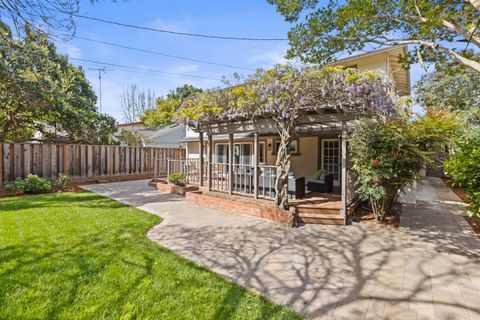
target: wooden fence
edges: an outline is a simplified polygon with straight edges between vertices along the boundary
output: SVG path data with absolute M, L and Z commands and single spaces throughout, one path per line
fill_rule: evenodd
M 18 177 L 23 177 L 30 173 L 35 174 L 50 180 L 54 180 L 59 172 L 67 173 L 75 179 L 91 179 L 103 177 L 111 177 L 131 175 L 153 175 L 155 170 L 160 170 L 159 165 L 166 162 L 166 159 L 185 159 L 185 150 L 180 148 L 131 147 L 96 145 L 48 144 L 0 144 L 0 184 L 14 180 Z M 158 161 L 164 159 L 165 161 Z

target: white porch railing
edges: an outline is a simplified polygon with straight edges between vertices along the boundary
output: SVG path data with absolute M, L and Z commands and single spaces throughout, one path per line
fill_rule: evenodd
M 200 159 L 157 159 L 155 165 L 155 177 L 167 177 L 172 173 L 181 173 L 185 174 L 186 182 L 190 184 L 200 185 L 201 178 Z M 232 193 L 251 196 L 255 196 L 255 183 L 254 166 L 241 164 L 233 164 L 232 189 Z M 276 166 L 258 165 L 258 189 L 256 193 L 258 197 L 265 198 L 275 198 L 275 193 L 276 171 Z M 211 190 L 223 192 L 230 192 L 229 164 L 212 162 L 211 169 Z M 203 176 L 204 186 L 208 185 L 207 178 L 208 162 L 204 162 Z
M 170 174 L 175 173 L 182 173 L 186 176 L 186 183 L 199 185 L 201 180 L 206 181 L 206 166 L 204 163 L 203 177 L 201 177 L 200 163 L 200 159 L 167 159 L 166 166 L 166 172 L 165 172 L 167 179 Z
M 232 193 L 251 196 L 255 196 L 255 183 L 254 166 L 241 164 L 233 164 L 232 189 Z M 274 166 L 258 165 L 258 185 L 257 196 L 265 198 L 275 198 L 276 167 Z M 212 163 L 212 169 L 211 186 L 212 190 L 224 192 L 230 192 L 229 164 L 225 163 Z

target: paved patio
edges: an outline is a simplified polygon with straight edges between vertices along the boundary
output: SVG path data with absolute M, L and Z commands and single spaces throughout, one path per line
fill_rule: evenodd
M 419 184 L 418 205 L 405 207 L 399 230 L 387 230 L 370 225 L 334 226 L 310 225 L 296 229 L 286 228 L 271 222 L 245 216 L 227 214 L 188 203 L 180 196 L 159 193 L 148 187 L 146 180 L 85 186 L 85 188 L 161 216 L 165 220 L 147 233 L 149 238 L 191 260 L 261 293 L 275 302 L 288 305 L 309 318 L 342 319 L 480 319 L 480 242 L 463 218 L 458 197 L 437 178 L 429 178 Z

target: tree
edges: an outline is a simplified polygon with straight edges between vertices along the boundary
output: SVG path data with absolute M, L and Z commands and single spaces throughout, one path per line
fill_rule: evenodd
M 121 141 L 122 145 L 133 146 L 142 146 L 144 141 L 143 137 L 139 134 L 131 130 L 123 129 L 118 136 L 119 140 Z
M 181 104 L 182 100 L 168 97 L 169 98 L 159 97 L 156 101 L 156 108 L 148 110 L 140 117 L 147 127 L 153 127 L 161 125 L 168 125 L 173 123 L 175 114 Z
M 54 30 L 62 30 L 74 32 L 75 28 L 75 24 L 73 18 L 78 13 L 80 0 L 62 0 L 58 1 L 42 0 L 0 0 L 0 18 L 5 17 L 10 20 L 17 31 L 22 31 L 25 25 L 28 24 L 34 27 L 34 29 L 47 28 Z M 93 3 L 97 0 L 92 0 L 89 2 Z
M 156 103 L 156 108 L 148 110 L 143 114 L 141 115 L 141 119 L 145 124 L 146 126 L 151 127 L 162 125 L 168 125 L 173 123 L 176 114 L 183 100 L 195 94 L 203 92 L 203 90 L 195 87 L 191 85 L 186 84 L 182 86 L 170 91 L 166 97 L 161 97 L 157 98 Z
M 466 114 L 468 119 L 472 122 L 478 122 L 480 118 L 480 82 L 480 73 L 462 65 L 450 62 L 451 63 L 437 64 L 435 70 L 424 75 L 414 86 L 415 93 L 415 97 L 418 103 L 425 108 L 429 108 L 433 107 L 443 109 L 459 110 Z M 480 55 L 471 52 L 472 59 L 479 60 Z
M 326 1 L 312 0 L 266 0 L 270 3 L 274 4 L 287 21 L 297 23 L 289 33 L 291 47 L 288 52 L 288 57 L 297 57 L 306 62 L 323 64 L 334 60 L 337 55 L 344 52 L 351 53 L 358 50 L 363 50 L 368 46 L 403 45 L 414 45 L 407 57 L 403 57 L 405 63 L 432 61 L 451 60 L 480 72 L 480 63 L 477 57 L 471 57 L 463 50 L 469 45 L 480 49 L 480 2 L 476 0 L 447 1 L 443 0 L 420 0 L 416 1 L 402 0 L 387 1 L 375 0 L 350 0 L 342 1 L 330 0 Z
M 172 99 L 182 100 L 187 98 L 197 93 L 200 93 L 204 91 L 200 88 L 197 88 L 192 85 L 184 84 L 183 86 L 179 87 L 178 86 L 175 90 L 171 90 L 167 95 L 167 98 L 174 98 Z
M 469 213 L 480 218 L 480 134 L 480 127 L 478 126 L 472 129 L 469 134 L 461 138 L 457 149 L 454 155 L 445 162 L 445 170 L 449 177 L 453 179 L 454 185 L 464 187 L 468 197 L 467 201 L 470 203 Z
M 290 155 L 288 147 L 300 116 L 304 114 L 321 112 L 325 109 L 348 114 L 389 117 L 397 111 L 397 98 L 394 92 L 394 84 L 377 72 L 371 71 L 360 71 L 355 69 L 329 68 L 320 69 L 310 68 L 296 69 L 290 66 L 277 66 L 269 71 L 259 71 L 242 84 L 220 90 L 210 91 L 197 95 L 185 101 L 185 107 L 180 110 L 180 117 L 184 118 L 191 126 L 196 127 L 210 123 L 228 123 L 238 121 L 254 121 L 267 118 L 273 120 L 281 140 L 277 152 L 275 190 L 275 200 L 278 208 L 285 209 L 288 201 L 288 173 L 290 169 Z
M 78 143 L 93 143 L 97 144 L 112 143 L 112 134 L 115 130 L 115 120 L 110 116 L 98 114 L 95 107 L 96 98 L 95 93 L 86 79 L 82 68 L 69 64 L 67 58 L 57 54 L 55 46 L 42 31 L 34 30 L 27 24 L 25 28 L 24 37 L 20 39 L 13 39 L 9 28 L 5 24 L 0 24 L 0 32 L 5 40 L 1 40 L 0 56 L 0 142 L 20 142 L 36 140 L 47 142 Z
M 138 121 L 141 115 L 155 107 L 155 94 L 149 90 L 139 89 L 136 84 L 133 83 L 125 87 L 123 93 L 121 97 L 121 107 L 124 115 L 124 119 L 129 123 Z

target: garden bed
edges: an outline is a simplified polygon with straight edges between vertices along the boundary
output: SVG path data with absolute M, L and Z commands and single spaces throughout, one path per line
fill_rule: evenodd
M 443 182 L 464 202 L 467 207 L 470 205 L 467 201 L 468 196 L 467 195 L 464 189 L 465 188 L 458 187 L 454 187 L 452 186 L 452 182 L 451 180 L 447 178 L 442 178 Z M 469 224 L 477 236 L 478 237 L 480 238 L 480 218 L 474 217 L 464 216 L 465 219 Z
M 402 212 L 402 203 L 395 203 L 393 207 L 392 214 L 385 217 L 385 220 L 381 222 L 376 220 L 374 215 L 372 211 L 368 209 L 364 208 L 359 209 L 356 217 L 354 222 L 361 223 L 368 223 L 376 225 L 380 227 L 383 227 L 391 229 L 398 229 Z

